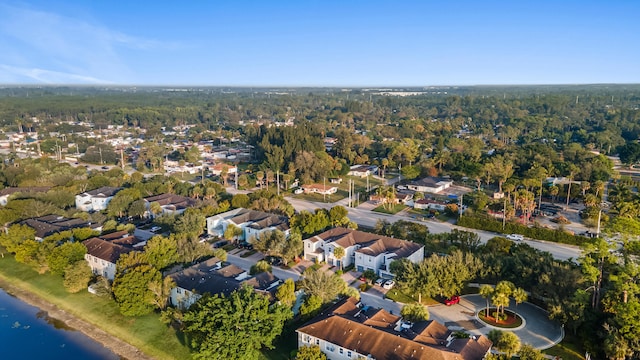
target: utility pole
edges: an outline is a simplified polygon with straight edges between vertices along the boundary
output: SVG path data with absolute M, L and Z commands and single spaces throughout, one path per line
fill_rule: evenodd
M 101 147 L 98 146 L 100 158 L 100 164 L 102 165 L 104 164 L 102 155 L 102 151 Z
M 125 169 L 124 154 L 122 146 L 120 149 L 121 159 L 121 165 L 123 172 Z
M 506 197 L 504 197 L 503 212 L 503 216 L 502 227 L 503 231 L 505 229 L 506 217 Z
M 326 177 L 323 177 L 323 199 L 326 204 Z
M 238 168 L 236 164 L 235 179 L 235 184 L 234 184 L 236 191 L 238 188 Z
M 279 174 L 279 170 L 277 170 L 277 194 L 279 197 L 280 193 L 280 189 Z

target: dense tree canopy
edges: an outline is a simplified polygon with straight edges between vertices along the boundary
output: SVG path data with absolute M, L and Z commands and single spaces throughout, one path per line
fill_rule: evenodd
M 292 317 L 291 310 L 281 305 L 270 306 L 268 298 L 255 292 L 252 288 L 245 286 L 229 295 L 204 296 L 183 315 L 184 330 L 188 337 L 196 359 L 259 359 L 259 350 L 264 347 L 271 348 L 273 340 L 281 333 L 286 320 Z

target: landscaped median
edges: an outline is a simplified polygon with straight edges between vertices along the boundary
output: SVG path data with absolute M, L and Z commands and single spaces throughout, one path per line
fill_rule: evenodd
M 140 317 L 126 317 L 121 315 L 116 304 L 110 297 L 100 297 L 84 292 L 73 294 L 67 293 L 62 285 L 62 280 L 60 276 L 47 274 L 41 275 L 28 266 L 15 261 L 11 255 L 0 259 L 0 281 L 10 286 L 24 291 L 23 296 L 34 297 L 49 303 L 111 335 L 123 340 L 139 349 L 144 353 L 156 359 L 185 359 L 191 356 L 188 348 L 180 342 L 174 330 L 161 323 L 159 314 L 152 314 Z M 96 339 L 108 345 L 106 340 Z

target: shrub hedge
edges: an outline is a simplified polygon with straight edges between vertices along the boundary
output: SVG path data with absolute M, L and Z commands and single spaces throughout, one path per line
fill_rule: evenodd
M 491 231 L 506 234 L 517 233 L 535 239 L 544 240 L 573 245 L 580 245 L 593 241 L 585 236 L 577 236 L 561 230 L 556 230 L 538 227 L 530 227 L 520 224 L 507 222 L 503 230 L 503 222 L 486 216 L 478 215 L 466 215 L 459 218 L 457 224 L 461 226 L 475 229 Z

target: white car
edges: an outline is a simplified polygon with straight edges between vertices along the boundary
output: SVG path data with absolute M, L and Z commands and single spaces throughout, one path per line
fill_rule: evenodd
M 515 241 L 520 241 L 524 240 L 524 236 L 519 234 L 510 234 L 506 236 L 507 239 Z
M 299 189 L 301 188 L 297 189 L 294 191 L 294 194 L 302 194 L 304 192 L 303 189 Z
M 386 281 L 385 281 L 382 287 L 385 289 L 392 289 L 394 287 L 395 283 L 395 281 L 393 280 L 388 280 Z

